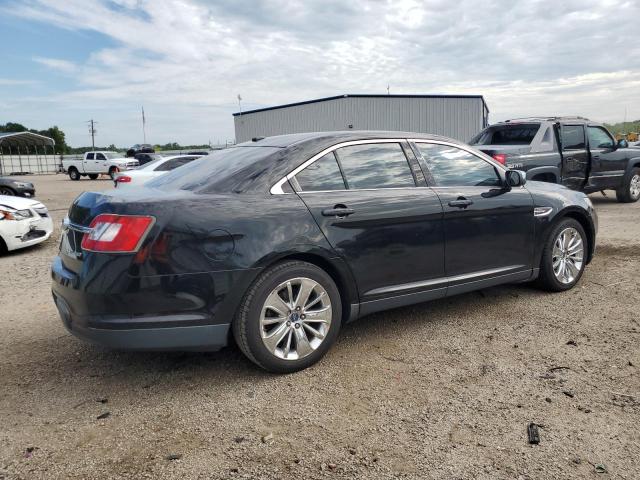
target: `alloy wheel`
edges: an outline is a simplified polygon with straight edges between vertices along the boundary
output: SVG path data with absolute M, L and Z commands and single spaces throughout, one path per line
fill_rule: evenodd
M 261 312 L 260 321 L 260 329 L 262 341 L 271 354 L 281 359 L 288 360 L 298 360 L 307 356 L 317 349 L 323 342 L 331 326 L 332 308 L 329 295 L 324 287 L 316 281 L 306 277 L 298 277 L 285 281 L 272 290 L 266 299 Z
M 553 271 L 556 278 L 559 282 L 566 285 L 574 282 L 579 275 L 582 269 L 584 258 L 584 242 L 582 237 L 578 230 L 572 227 L 564 228 L 559 234 L 554 242 L 552 260 Z
M 630 182 L 630 194 L 632 198 L 637 199 L 640 195 L 640 175 L 638 174 L 634 174 L 631 179 Z
M 14 194 L 12 190 L 10 189 L 4 188 L 0 188 L 0 195 L 13 196 Z

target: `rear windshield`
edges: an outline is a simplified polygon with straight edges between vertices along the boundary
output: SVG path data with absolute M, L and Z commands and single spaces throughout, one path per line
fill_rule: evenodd
M 202 157 L 147 183 L 148 187 L 170 190 L 182 190 L 197 191 L 205 189 L 209 191 L 228 191 L 229 187 L 233 188 L 228 180 L 249 166 L 281 150 L 280 148 L 268 147 L 235 147 L 216 151 L 206 156 Z
M 539 130 L 541 124 L 515 124 L 511 125 L 499 125 L 490 127 L 484 130 L 469 143 L 477 145 L 529 145 Z

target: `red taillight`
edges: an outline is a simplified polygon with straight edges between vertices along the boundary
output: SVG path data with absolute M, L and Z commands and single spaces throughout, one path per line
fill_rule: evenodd
M 504 165 L 506 165 L 507 154 L 493 154 L 492 156 L 494 160 L 495 160 L 501 164 Z
M 154 217 L 148 216 L 127 216 L 111 214 L 100 214 L 90 224 L 91 231 L 84 234 L 81 245 L 83 250 L 98 252 L 121 253 L 132 253 L 137 251 L 142 241 L 154 222 Z
M 131 177 L 125 175 L 121 175 L 116 178 L 116 182 L 121 183 L 128 183 L 132 181 Z

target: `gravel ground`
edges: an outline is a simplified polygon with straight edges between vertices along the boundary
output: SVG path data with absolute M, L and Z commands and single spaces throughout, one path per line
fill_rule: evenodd
M 601 219 L 597 256 L 576 288 L 563 294 L 546 294 L 524 285 L 504 286 L 374 315 L 345 327 L 337 343 L 320 365 L 286 377 L 266 374 L 244 359 L 235 347 L 208 354 L 166 354 L 114 352 L 80 342 L 65 331 L 51 302 L 49 264 L 56 252 L 58 235 L 40 246 L 0 258 L 0 331 L 0 479 L 63 478 L 410 478 L 469 479 L 640 478 L 640 437 L 637 426 L 640 410 L 640 349 L 639 288 L 635 275 L 640 268 L 640 205 L 618 205 L 612 192 L 608 198 L 593 195 Z M 71 182 L 64 176 L 34 177 L 39 197 L 50 209 L 58 226 L 71 200 L 82 190 L 111 188 L 109 180 Z M 527 444 L 527 423 L 540 423 L 540 445 Z

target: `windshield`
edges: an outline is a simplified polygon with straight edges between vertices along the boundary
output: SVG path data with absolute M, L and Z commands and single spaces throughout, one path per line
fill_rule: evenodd
M 191 162 L 184 166 L 174 170 L 148 183 L 148 187 L 173 190 L 177 189 L 195 191 L 201 190 L 206 187 L 208 191 L 224 190 L 228 183 L 227 180 L 245 168 L 281 150 L 275 147 L 233 147 L 227 149 L 219 150 Z
M 541 124 L 507 124 L 503 125 L 498 125 L 490 127 L 484 130 L 469 142 L 473 145 L 529 145 L 539 130 Z
M 123 155 L 117 152 L 103 152 L 103 153 L 107 159 L 113 159 L 122 158 L 123 156 Z

